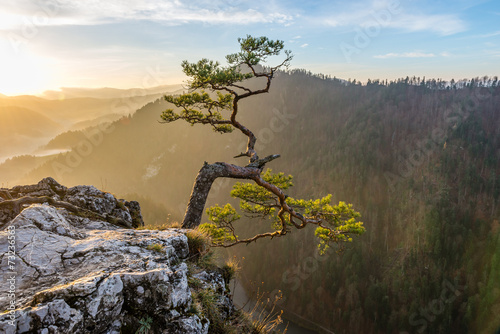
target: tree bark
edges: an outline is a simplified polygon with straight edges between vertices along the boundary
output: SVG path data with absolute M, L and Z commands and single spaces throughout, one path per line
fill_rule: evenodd
M 211 164 L 205 163 L 200 170 L 195 181 L 190 198 L 182 224 L 182 228 L 192 229 L 197 227 L 201 223 L 201 219 L 203 214 L 207 198 L 213 183 L 217 178 L 222 177 L 241 179 L 249 179 L 253 180 L 261 174 L 261 168 L 252 166 L 242 167 L 222 162 L 218 162 Z

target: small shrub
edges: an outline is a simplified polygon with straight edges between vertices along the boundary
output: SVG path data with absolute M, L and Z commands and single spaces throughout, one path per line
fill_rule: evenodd
M 193 277 L 189 275 L 188 276 L 188 283 L 190 287 L 196 290 L 197 290 L 201 289 L 203 285 L 200 279 Z
M 182 224 L 177 221 L 173 221 L 175 222 L 171 222 L 164 224 L 170 228 L 182 228 Z
M 282 296 L 278 295 L 275 296 L 274 301 L 268 298 L 263 301 L 264 297 L 264 294 L 260 294 L 257 291 L 257 301 L 255 305 L 249 315 L 251 319 L 253 332 L 251 333 L 267 334 L 271 334 L 286 333 L 288 329 L 287 328 L 282 332 L 277 328 L 284 321 L 281 317 L 283 314 L 283 310 L 277 310 L 278 302 L 281 300 Z
M 181 227 L 180 223 L 176 222 L 165 222 L 167 223 L 153 225 L 149 225 L 148 228 L 152 230 L 155 230 L 162 231 L 174 228 L 179 228 Z
M 188 243 L 190 255 L 195 258 L 199 258 L 209 253 L 210 251 L 210 238 L 204 233 L 196 229 L 192 229 L 185 233 L 188 239 Z
M 227 261 L 226 262 L 221 268 L 222 272 L 222 275 L 226 284 L 229 284 L 230 282 L 236 275 L 241 269 L 241 268 L 238 261 L 235 256 L 233 258 Z
M 144 318 L 139 321 L 140 326 L 138 330 L 137 329 L 136 334 L 147 334 L 150 332 L 153 319 L 150 317 L 146 317 L 148 318 Z
M 152 250 L 158 252 L 163 252 L 164 250 L 164 245 L 156 243 L 152 244 L 150 244 L 147 248 L 148 250 Z
M 121 209 L 124 210 L 125 210 L 125 206 L 126 207 L 124 202 L 121 200 L 117 200 L 116 206 Z
M 139 227 L 136 229 L 141 230 L 147 229 L 150 230 L 156 230 L 163 231 L 168 229 L 177 228 L 182 228 L 182 224 L 177 221 L 170 221 L 170 214 L 168 214 L 165 222 L 161 223 L 146 223 L 144 227 Z
M 190 308 L 188 309 L 188 313 L 194 315 L 201 316 L 202 311 L 203 309 L 201 305 L 197 300 L 196 295 L 195 293 L 192 293 L 192 302 Z
M 210 322 L 209 327 L 209 333 L 220 334 L 230 333 L 226 323 L 223 318 L 222 320 L 219 302 L 217 294 L 211 289 L 204 289 L 196 292 L 193 299 L 201 308 L 201 313 L 208 318 Z
M 182 228 L 182 224 L 177 221 L 170 221 L 170 214 L 168 214 L 167 217 L 166 222 L 163 223 L 158 225 L 152 225 L 152 228 L 162 231 L 163 230 L 175 228 Z

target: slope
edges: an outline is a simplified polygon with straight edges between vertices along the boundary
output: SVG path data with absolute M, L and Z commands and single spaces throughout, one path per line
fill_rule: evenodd
M 40 140 L 45 140 L 56 134 L 62 128 L 59 124 L 37 112 L 24 108 L 12 106 L 0 106 L 0 140 L 2 144 L 0 147 L 0 160 L 16 152 L 24 150 L 33 150 L 40 142 Z
M 68 98 L 63 95 L 48 94 L 56 99 L 50 99 L 32 96 L 0 96 L 0 107 L 14 107 L 26 109 L 37 113 L 34 119 L 40 119 L 40 130 L 37 136 L 23 137 L 20 143 L 8 132 L 4 134 L 10 138 L 10 145 L 2 150 L 0 160 L 17 155 L 33 154 L 33 149 L 44 144 L 51 138 L 64 130 L 78 130 L 114 121 L 133 113 L 139 108 L 161 96 L 163 89 L 179 89 L 178 85 L 172 86 L 163 86 L 141 89 L 131 89 L 127 90 L 106 88 L 100 89 L 89 89 L 67 88 L 62 91 L 72 93 L 73 98 Z M 20 123 L 14 120 L 7 122 L 4 117 L 3 128 L 9 128 L 13 121 L 17 127 L 22 125 L 34 132 L 37 127 L 30 127 L 34 122 L 19 119 Z M 45 119 L 41 120 L 40 115 L 59 123 L 57 131 L 47 128 Z M 34 137 L 40 140 L 29 140 Z M 19 113 L 19 117 L 23 116 Z

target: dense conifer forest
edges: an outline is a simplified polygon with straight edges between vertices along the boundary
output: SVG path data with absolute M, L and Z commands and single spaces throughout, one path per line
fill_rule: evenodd
M 367 231 L 340 255 L 330 252 L 325 260 L 315 255 L 312 240 L 296 233 L 295 240 L 281 240 L 236 250 L 245 258 L 245 272 L 248 279 L 261 282 L 269 289 L 281 288 L 286 299 L 283 306 L 301 317 L 339 333 L 398 333 L 402 332 L 457 333 L 492 333 L 499 328 L 500 242 L 499 238 L 500 152 L 500 90 L 496 77 L 446 82 L 408 77 L 394 82 L 369 81 L 366 85 L 315 76 L 300 72 L 285 78 L 281 93 L 290 113 L 297 116 L 273 142 L 281 148 L 284 159 L 276 163 L 279 169 L 290 169 L 309 196 L 330 190 L 336 198 L 349 201 L 362 212 Z M 271 96 L 263 105 L 273 104 Z M 301 83 L 299 91 L 295 82 L 298 78 Z

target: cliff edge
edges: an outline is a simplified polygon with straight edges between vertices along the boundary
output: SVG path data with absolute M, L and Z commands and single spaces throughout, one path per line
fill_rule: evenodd
M 51 178 L 45 178 L 36 185 L 0 189 L 0 265 L 2 269 L 2 290 L 0 297 L 0 333 L 132 333 L 140 332 L 159 333 L 208 333 L 210 322 L 193 300 L 193 283 L 210 290 L 224 316 L 229 317 L 234 310 L 224 278 L 218 270 L 193 269 L 193 265 L 186 261 L 190 257 L 188 239 L 182 229 L 172 229 L 163 231 L 130 229 L 143 225 L 139 203 L 120 200 L 91 186 L 64 187 Z

